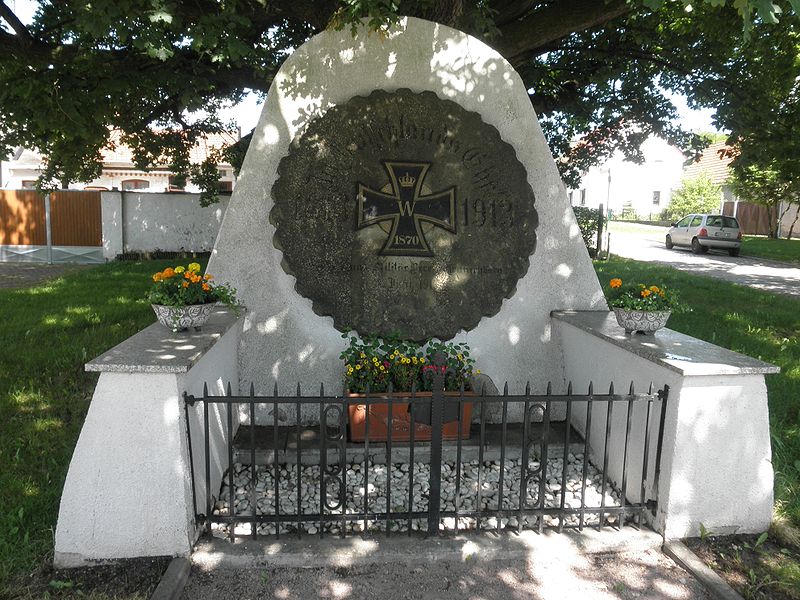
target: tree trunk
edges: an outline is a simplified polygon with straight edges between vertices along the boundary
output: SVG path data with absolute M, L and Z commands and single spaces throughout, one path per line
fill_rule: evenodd
M 787 234 L 785 239 L 791 239 L 793 232 L 795 226 L 800 218 L 800 205 L 795 205 L 796 212 L 795 217 L 790 226 Z M 792 203 L 788 204 L 791 208 Z

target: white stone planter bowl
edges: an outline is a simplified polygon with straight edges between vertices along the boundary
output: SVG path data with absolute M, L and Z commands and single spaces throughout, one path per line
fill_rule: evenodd
M 659 329 L 664 328 L 672 311 L 643 311 L 629 310 L 621 308 L 613 308 L 617 321 L 620 326 L 624 328 L 627 334 L 637 332 L 652 335 Z
M 218 306 L 218 302 L 209 304 L 191 305 L 183 307 L 176 307 L 153 304 L 151 305 L 159 322 L 166 327 L 174 331 L 181 331 L 192 327 L 199 331 L 202 326 L 207 322 L 212 312 Z

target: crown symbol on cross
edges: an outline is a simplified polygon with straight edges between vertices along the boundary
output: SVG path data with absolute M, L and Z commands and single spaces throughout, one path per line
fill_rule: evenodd
M 401 187 L 413 187 L 415 183 L 416 179 L 410 175 L 407 171 L 404 176 L 397 179 Z

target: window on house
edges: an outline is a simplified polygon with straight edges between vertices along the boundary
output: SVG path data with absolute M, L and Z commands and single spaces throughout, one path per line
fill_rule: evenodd
M 229 181 L 218 181 L 218 191 L 221 193 L 232 193 L 233 182 Z
M 148 189 L 150 186 L 150 182 L 146 180 L 140 179 L 131 179 L 127 180 L 123 180 L 121 184 L 122 190 L 127 191 Z
M 227 177 L 229 176 L 229 172 L 227 169 L 223 169 L 219 168 L 218 171 L 219 177 Z
M 653 191 L 652 201 L 653 205 L 654 206 L 658 206 L 660 205 L 661 193 L 660 191 Z
M 571 206 L 573 203 L 573 198 L 574 194 L 573 190 L 570 190 L 569 193 L 569 202 Z
M 178 175 L 169 175 L 168 191 L 183 191 L 186 186 L 186 177 Z
M 21 189 L 26 190 L 31 190 L 36 189 L 36 181 L 34 180 L 23 180 L 21 183 Z
M 580 203 L 581 207 L 586 205 L 586 189 L 581 189 L 580 192 Z
M 108 191 L 109 188 L 102 186 L 87 186 L 83 189 L 86 191 Z

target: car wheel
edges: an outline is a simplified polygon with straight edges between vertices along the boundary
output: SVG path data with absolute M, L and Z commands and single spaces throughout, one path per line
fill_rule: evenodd
M 730 256 L 734 257 L 739 256 L 740 252 L 740 248 L 730 248 L 728 251 Z
M 667 235 L 665 241 L 665 245 L 666 249 L 670 250 L 673 249 L 674 245 L 672 241 L 671 235 Z
M 708 250 L 702 246 L 697 238 L 693 238 L 691 244 L 691 249 L 694 254 L 702 254 Z

